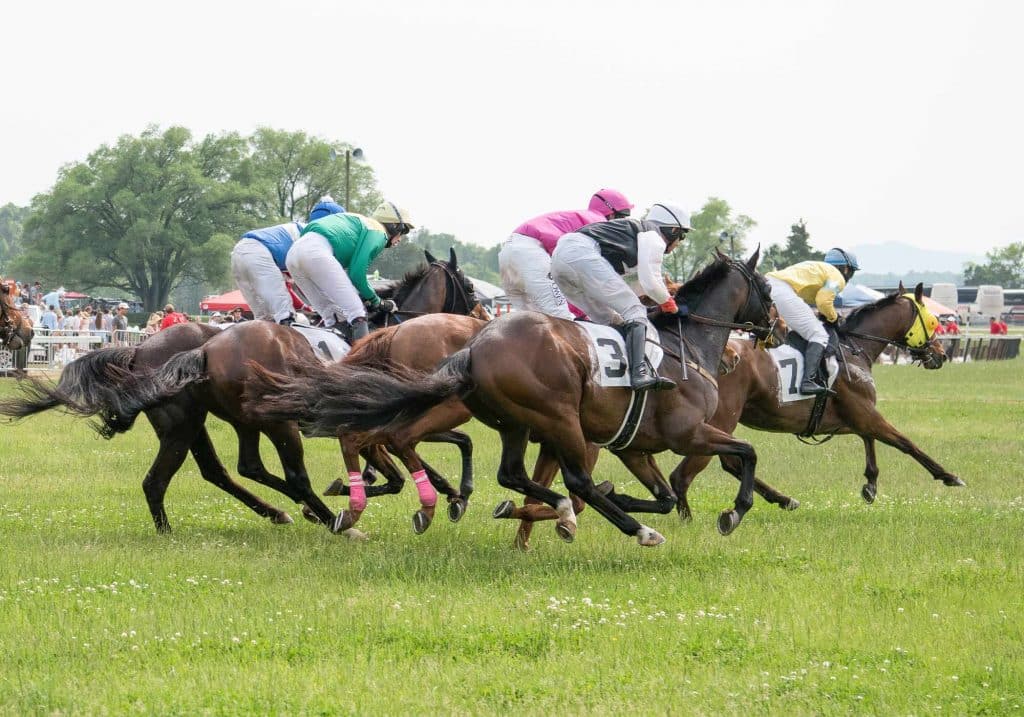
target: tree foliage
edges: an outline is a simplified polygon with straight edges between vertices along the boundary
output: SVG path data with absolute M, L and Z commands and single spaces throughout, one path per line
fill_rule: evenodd
M 763 253 L 760 267 L 760 271 L 769 271 L 786 267 L 804 261 L 823 259 L 824 253 L 817 251 L 811 247 L 809 242 L 810 236 L 804 220 L 800 218 L 796 224 L 791 225 L 791 230 L 785 245 L 774 244 L 766 248 Z
M 964 267 L 964 280 L 967 285 L 976 286 L 987 284 L 998 285 L 1004 288 L 1024 288 L 1024 242 L 1016 242 L 1002 248 L 993 249 L 986 254 L 987 261 L 983 264 L 967 263 Z
M 444 233 L 432 233 L 424 227 L 413 234 L 397 246 L 382 252 L 371 266 L 371 270 L 379 271 L 381 276 L 389 278 L 398 278 L 424 261 L 424 250 L 429 251 L 439 259 L 447 259 L 450 247 L 455 249 L 459 265 L 467 275 L 495 284 L 500 284 L 497 256 L 501 246 L 487 247 L 458 241 L 453 235 Z
M 4 276 L 5 272 L 11 261 L 17 257 L 22 251 L 22 244 L 23 224 L 30 211 L 28 207 L 18 207 L 11 202 L 0 208 L 0 277 Z
M 742 214 L 734 215 L 727 202 L 721 198 L 710 197 L 700 211 L 692 215 L 691 220 L 692 230 L 673 252 L 666 257 L 664 264 L 665 269 L 675 280 L 682 281 L 687 279 L 698 269 L 708 263 L 716 247 L 727 253 L 734 251 L 737 259 L 746 253 L 745 243 L 746 235 L 757 224 L 751 217 Z M 723 240 L 723 231 L 728 236 Z
M 175 286 L 184 281 L 219 288 L 230 286 L 229 259 L 233 244 L 244 231 L 306 216 L 314 203 L 327 193 L 344 202 L 346 178 L 343 143 L 333 143 L 301 133 L 261 128 L 249 139 L 235 134 L 210 135 L 196 142 L 187 128 L 173 127 L 163 131 L 151 126 L 140 137 L 124 136 L 112 147 L 104 144 L 83 162 L 63 167 L 51 192 L 35 196 L 24 228 L 30 249 L 19 256 L 15 269 L 84 291 L 100 286 L 117 288 L 140 297 L 149 311 L 162 306 Z M 370 212 L 379 200 L 370 166 L 353 161 L 351 165 L 352 210 Z M 331 159 L 331 147 L 341 149 L 340 159 Z

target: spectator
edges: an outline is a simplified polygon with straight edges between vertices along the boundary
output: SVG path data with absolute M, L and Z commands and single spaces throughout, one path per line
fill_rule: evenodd
M 160 325 L 164 317 L 162 310 L 155 312 L 151 313 L 143 330 L 146 335 L 150 335 L 154 334 L 160 330 Z
M 54 306 L 49 305 L 40 318 L 40 325 L 53 333 L 58 327 L 58 317 L 54 310 Z
M 125 333 L 128 329 L 127 315 L 128 311 L 128 304 L 122 302 L 117 307 L 116 313 L 113 317 L 111 323 L 112 339 L 116 345 L 124 345 L 126 341 L 126 337 Z
M 173 304 L 168 303 L 163 310 L 164 315 L 159 328 L 162 330 L 176 324 L 188 322 L 188 317 L 181 313 L 175 311 Z
M 230 314 L 231 318 L 234 323 L 239 323 L 246 320 L 243 314 L 243 309 L 240 307 L 236 307 L 231 310 Z
M 29 303 L 33 304 L 37 304 L 39 299 L 42 295 L 42 289 L 40 281 L 36 280 L 34 284 L 29 287 Z
M 995 335 L 1000 335 L 1004 333 L 1001 322 L 999 321 L 994 316 L 990 318 L 990 334 Z
M 209 322 L 210 325 L 219 325 L 223 323 L 223 315 L 220 311 L 215 311 L 211 316 Z
M 946 319 L 945 332 L 948 335 L 959 335 L 959 330 L 957 322 L 955 318 L 951 317 Z

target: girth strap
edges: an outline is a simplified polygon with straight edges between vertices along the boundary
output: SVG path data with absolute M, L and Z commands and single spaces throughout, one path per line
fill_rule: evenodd
M 626 449 L 632 442 L 638 430 L 646 405 L 649 391 L 631 391 L 630 402 L 625 413 L 623 421 L 615 435 L 608 442 L 596 443 L 600 446 L 606 447 L 613 452 Z

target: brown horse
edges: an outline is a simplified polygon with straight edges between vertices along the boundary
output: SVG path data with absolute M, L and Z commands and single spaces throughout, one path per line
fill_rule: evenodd
M 767 323 L 771 291 L 756 270 L 758 251 L 744 264 L 719 254 L 711 265 L 682 287 L 676 299 L 690 307 L 689 318 L 667 316 L 654 319 L 663 345 L 680 346 L 683 361 L 665 359 L 661 368 L 679 383 L 678 390 L 651 394 L 632 444 L 613 452 L 656 495 L 653 502 L 599 491 L 587 471 L 588 442 L 606 443 L 616 434 L 633 395 L 628 389 L 603 388 L 594 381 L 590 344 L 576 324 L 529 312 L 518 312 L 487 325 L 469 344 L 427 378 L 403 377 L 352 366 L 318 367 L 303 376 L 277 378 L 252 409 L 266 416 L 297 415 L 313 434 L 332 434 L 339 430 L 389 433 L 409 427 L 434 406 L 460 397 L 475 416 L 499 431 L 504 446 L 497 479 L 504 486 L 544 502 L 560 513 L 556 529 L 565 540 L 575 535 L 575 514 L 568 498 L 528 480 L 523 462 L 531 432 L 555 451 L 567 487 L 628 535 L 635 535 L 641 545 L 659 545 L 665 538 L 625 512 L 667 512 L 675 503 L 675 497 L 648 457 L 665 449 L 688 454 L 739 455 L 744 477 L 733 509 L 724 511 L 717 522 L 723 535 L 733 531 L 751 506 L 756 454 L 751 446 L 707 424 L 717 405 L 716 370 L 731 328 Z M 764 335 L 770 330 L 755 326 Z
M 21 376 L 25 375 L 25 361 L 27 357 L 27 351 L 31 344 L 34 334 L 32 321 L 25 313 L 15 308 L 12 296 L 13 282 L 7 281 L 0 284 L 0 348 L 5 348 L 13 353 L 15 357 L 17 375 Z
M 185 324 L 190 333 L 162 331 L 135 349 L 109 349 L 93 352 L 69 365 L 56 388 L 39 382 L 32 385 L 27 396 L 0 404 L 0 413 L 20 417 L 62 405 L 77 415 L 98 415 L 101 434 L 107 438 L 130 429 L 139 413 L 145 411 L 157 430 L 161 447 L 143 485 L 158 531 L 170 530 L 162 502 L 170 481 L 191 449 L 206 479 L 213 480 L 262 515 L 268 515 L 276 522 L 292 522 L 288 515 L 267 505 L 232 482 L 216 459 L 203 423 L 209 412 L 231 423 L 239 438 L 239 473 L 278 491 L 309 508 L 318 520 L 332 526 L 334 515 L 312 491 L 304 465 L 301 441 L 295 424 L 255 420 L 236 405 L 242 385 L 232 385 L 233 380 L 243 381 L 250 361 L 264 361 L 279 371 L 287 371 L 291 365 L 317 361 L 309 344 L 294 331 L 268 322 L 246 322 L 223 332 L 213 327 Z M 450 307 L 468 312 L 467 303 L 476 304 L 474 291 L 455 262 L 454 251 L 450 263 L 436 261 L 410 274 L 382 295 L 393 296 L 405 313 L 418 314 Z M 261 432 L 273 440 L 286 475 L 283 480 L 266 471 L 257 449 Z M 197 455 L 197 447 L 219 471 Z
M 861 490 L 864 501 L 873 502 L 877 493 L 878 468 L 875 453 L 875 440 L 897 448 L 915 459 L 936 479 L 948 486 L 964 486 L 963 481 L 943 468 L 888 422 L 877 410 L 875 384 L 871 374 L 872 365 L 882 351 L 890 345 L 906 350 L 927 369 L 938 369 L 943 365 L 944 355 L 933 334 L 935 328 L 927 329 L 927 312 L 922 303 L 923 285 L 917 284 L 913 300 L 905 296 L 902 284 L 896 293 L 854 310 L 838 327 L 840 368 L 834 387 L 835 397 L 828 400 L 820 422 L 814 432 L 820 435 L 858 435 L 864 443 L 867 482 Z M 732 342 L 740 357 L 736 370 L 719 379 L 719 404 L 711 423 L 722 430 L 732 433 L 738 423 L 764 431 L 802 434 L 807 429 L 814 399 L 783 403 L 779 401 L 779 376 L 772 357 L 741 342 Z M 711 459 L 701 455 L 688 455 L 672 473 L 670 479 L 679 497 L 678 512 L 684 520 L 692 516 L 686 495 L 692 482 Z M 768 501 L 791 510 L 799 503 L 758 480 L 756 489 Z M 737 478 L 741 467 L 732 457 L 722 455 L 722 468 Z

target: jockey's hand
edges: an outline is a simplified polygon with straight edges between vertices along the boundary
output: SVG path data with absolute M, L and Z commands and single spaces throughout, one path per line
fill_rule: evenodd
M 674 299 L 675 298 L 669 298 L 666 302 L 662 303 L 659 307 L 664 314 L 676 314 L 680 311 Z
M 376 307 L 379 311 L 387 313 L 395 313 L 397 310 L 397 306 L 395 302 L 391 299 L 382 299 L 380 303 Z

